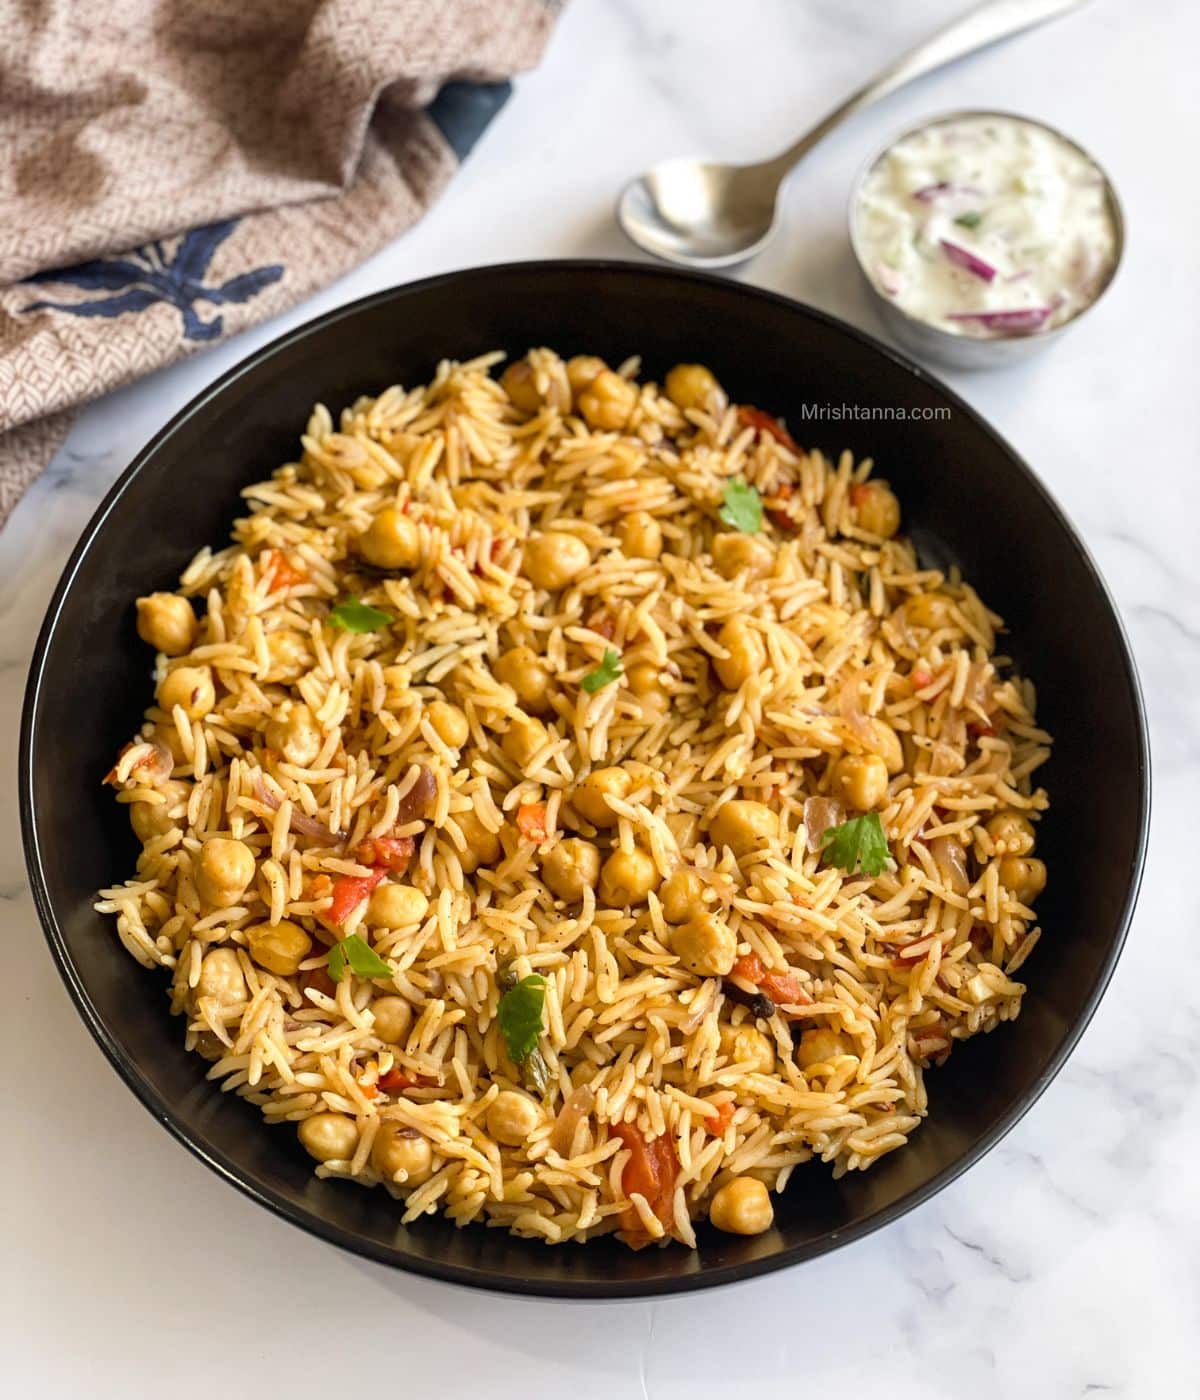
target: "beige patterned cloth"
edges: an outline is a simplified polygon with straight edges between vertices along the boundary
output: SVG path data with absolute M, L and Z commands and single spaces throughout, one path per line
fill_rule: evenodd
M 539 61 L 558 5 L 549 0 L 7 0 L 0 2 L 0 526 L 64 437 L 76 410 L 88 400 L 286 308 L 352 268 L 417 220 L 455 171 L 459 157 L 507 93 L 507 79 Z

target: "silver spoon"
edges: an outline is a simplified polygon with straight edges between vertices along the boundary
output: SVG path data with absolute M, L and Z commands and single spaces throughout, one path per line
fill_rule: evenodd
M 907 83 L 957 59 L 1080 7 L 1087 0 L 992 0 L 954 22 L 891 64 L 784 152 L 759 164 L 740 166 L 693 159 L 677 159 L 661 163 L 627 185 L 618 200 L 617 219 L 626 234 L 637 246 L 667 261 L 694 267 L 716 268 L 737 264 L 754 256 L 772 236 L 778 221 L 778 193 L 790 171 L 820 140 L 853 113 L 887 95 Z

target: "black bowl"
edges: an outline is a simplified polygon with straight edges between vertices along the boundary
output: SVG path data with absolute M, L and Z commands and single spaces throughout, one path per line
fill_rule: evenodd
M 142 452 L 101 505 L 66 568 L 39 638 L 26 697 L 21 740 L 20 801 L 31 885 L 55 960 L 86 1024 L 128 1085 L 184 1145 L 243 1192 L 297 1225 L 363 1256 L 441 1279 L 524 1294 L 601 1298 L 665 1294 L 749 1277 L 816 1256 L 889 1222 L 942 1188 L 1001 1138 L 1052 1080 L 1087 1023 L 1111 974 L 1129 922 L 1141 872 L 1148 816 L 1148 752 L 1141 698 L 1126 640 L 1104 585 L 1080 540 L 1031 470 L 967 405 L 914 365 L 853 328 L 784 298 L 716 279 L 630 264 L 534 263 L 470 270 L 382 293 L 319 318 L 259 351 L 198 397 Z M 459 1230 L 438 1218 L 402 1228 L 389 1195 L 315 1177 L 293 1134 L 264 1127 L 255 1108 L 206 1084 L 203 1061 L 183 1052 L 181 1023 L 169 1017 L 163 983 L 120 949 L 109 919 L 92 912 L 94 891 L 131 871 L 136 845 L 101 778 L 147 704 L 150 665 L 132 624 L 135 596 L 171 586 L 198 545 L 222 543 L 239 506 L 238 490 L 291 457 L 313 401 L 338 409 L 361 394 L 427 379 L 440 358 L 543 345 L 618 361 L 637 352 L 652 377 L 682 359 L 710 364 L 735 398 L 781 413 L 804 444 L 872 456 L 900 494 L 909 527 L 929 560 L 956 563 L 1011 626 L 1011 653 L 1039 687 L 1041 719 L 1058 741 L 1044 778 L 1054 801 L 1039 840 L 1052 877 L 1038 908 L 1046 934 L 1026 970 L 1031 989 L 1019 1022 L 961 1046 L 929 1080 L 931 1114 L 907 1146 L 869 1171 L 834 1182 L 819 1163 L 799 1170 L 767 1235 L 743 1240 L 701 1228 L 697 1253 L 678 1247 L 630 1252 L 608 1240 L 553 1249 L 478 1226 Z M 805 416 L 806 404 L 889 409 L 860 419 Z

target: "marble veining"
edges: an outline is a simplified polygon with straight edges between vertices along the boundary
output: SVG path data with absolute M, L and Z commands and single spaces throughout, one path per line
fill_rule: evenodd
M 1200 473 L 1196 473 L 1200 186 L 1179 163 L 1179 143 L 1196 124 L 1197 97 L 1179 59 L 1200 43 L 1200 16 L 1182 0 L 1137 7 L 1097 0 L 1077 15 L 932 78 L 850 123 L 810 156 L 786 191 L 784 234 L 741 278 L 802 298 L 879 334 L 843 234 L 850 180 L 865 154 L 920 117 L 964 105 L 1005 107 L 1045 119 L 1080 139 L 1107 166 L 1125 201 L 1130 240 L 1116 286 L 1084 324 L 1043 357 L 1006 371 L 951 381 L 1027 457 L 1074 520 L 1105 574 L 1129 629 L 1149 707 L 1157 790 L 1141 906 L 1109 992 L 1068 1066 L 1010 1136 L 961 1179 L 887 1231 L 785 1274 L 693 1298 L 589 1307 L 494 1298 L 430 1284 L 351 1259 L 277 1221 L 219 1182 L 151 1121 L 109 1068 L 76 1017 L 45 950 L 25 883 L 14 802 L 16 736 L 25 671 L 45 606 L 69 552 L 100 498 L 142 444 L 201 387 L 258 346 L 317 312 L 394 283 L 473 263 L 543 256 L 633 256 L 610 220 L 614 193 L 632 173 L 674 152 L 746 158 L 780 148 L 905 45 L 964 8 L 968 0 L 917 0 L 901 8 L 866 0 L 769 0 L 734 8 L 715 0 L 574 0 L 541 70 L 527 78 L 425 223 L 303 307 L 91 406 L 0 538 L 0 722 L 5 728 L 0 885 L 9 991 L 3 1023 L 10 1081 L 37 1087 L 9 1097 L 6 1178 L 6 1371 L 20 1394 L 103 1397 L 169 1391 L 176 1398 L 325 1391 L 450 1395 L 678 1398 L 762 1392 L 897 1399 L 1196 1395 L 1200 1361 L 1200 1199 L 1193 1164 L 1200 1147 L 1200 931 L 1192 891 L 1200 781 Z

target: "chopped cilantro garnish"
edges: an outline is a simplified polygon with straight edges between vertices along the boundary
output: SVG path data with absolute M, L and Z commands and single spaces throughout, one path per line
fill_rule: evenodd
M 538 1039 L 542 1032 L 546 980 L 539 974 L 532 974 L 509 986 L 500 999 L 498 1011 L 498 1021 L 510 1056 L 515 1063 L 522 1064 L 536 1052 Z
M 393 969 L 375 953 L 361 936 L 354 934 L 342 940 L 331 949 L 327 960 L 329 976 L 336 983 L 341 983 L 347 964 L 354 973 L 363 978 L 391 978 Z
M 723 494 L 723 503 L 718 512 L 720 520 L 744 533 L 758 533 L 762 530 L 763 510 L 761 498 L 755 487 L 738 478 L 733 478 L 726 483 Z
M 589 694 L 593 694 L 615 681 L 624 674 L 619 652 L 608 647 L 599 666 L 585 674 L 581 680 L 582 688 Z
M 975 228 L 981 223 L 983 216 L 981 212 L 977 211 L 969 211 L 957 216 L 954 220 L 955 224 L 971 229 Z
M 351 597 L 340 602 L 331 610 L 330 621 L 333 625 L 354 633 L 367 633 L 377 631 L 393 621 L 391 615 Z
M 890 857 L 890 851 L 878 813 L 871 812 L 826 830 L 822 838 L 823 853 L 828 862 L 851 874 L 860 872 L 873 876 L 881 875 Z

